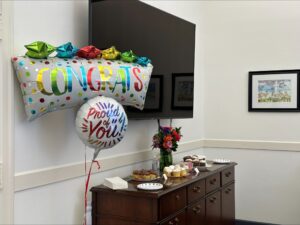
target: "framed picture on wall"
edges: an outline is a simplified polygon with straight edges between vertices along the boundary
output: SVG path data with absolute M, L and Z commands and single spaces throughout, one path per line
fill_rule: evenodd
M 146 96 L 145 103 L 143 111 L 146 112 L 160 112 L 162 111 L 163 95 L 163 75 L 152 75 L 149 83 Z M 127 110 L 131 112 L 140 112 L 140 110 L 133 107 L 126 107 Z
M 162 111 L 162 107 L 163 93 L 162 94 L 163 86 L 163 75 L 152 75 L 150 80 L 147 93 L 146 98 L 144 109 L 144 111 Z
M 193 99 L 194 81 L 194 77 L 192 73 L 182 73 L 178 74 L 172 74 L 172 109 L 182 109 L 180 110 L 189 109 L 187 110 L 193 109 Z
M 300 111 L 299 104 L 299 92 L 300 70 L 282 70 L 278 71 L 253 71 L 249 72 L 249 79 L 248 102 L 248 111 L 276 112 L 289 112 Z

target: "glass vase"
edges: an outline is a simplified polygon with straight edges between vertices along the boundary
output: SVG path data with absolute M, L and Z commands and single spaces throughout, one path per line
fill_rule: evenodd
M 172 152 L 167 152 L 166 150 L 160 149 L 160 171 L 163 172 L 164 167 L 165 167 L 169 166 L 173 164 L 173 161 Z

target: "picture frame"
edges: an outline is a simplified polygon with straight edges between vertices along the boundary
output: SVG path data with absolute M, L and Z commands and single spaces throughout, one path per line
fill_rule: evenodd
M 192 73 L 176 73 L 172 74 L 172 106 L 171 104 L 172 109 L 185 110 L 189 110 L 193 109 L 193 101 L 194 81 L 194 74 Z
M 300 77 L 300 70 L 276 70 L 272 71 L 249 71 L 248 90 L 248 112 L 296 112 L 300 111 L 299 91 Z
M 144 108 L 144 111 L 158 112 L 162 111 L 163 95 L 163 75 L 152 75 L 148 86 L 148 92 L 147 90 L 146 100 Z
M 162 111 L 163 97 L 163 75 L 152 75 L 150 80 L 149 83 L 146 97 L 145 101 L 145 105 L 143 111 L 146 112 L 160 112 Z M 131 112 L 139 112 L 141 111 L 137 109 L 132 107 L 127 107 L 127 109 Z

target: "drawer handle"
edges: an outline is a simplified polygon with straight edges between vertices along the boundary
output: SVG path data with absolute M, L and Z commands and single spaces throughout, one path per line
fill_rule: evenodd
M 177 201 L 178 200 L 180 199 L 180 195 L 177 194 L 175 197 Z
M 169 224 L 170 225 L 174 225 L 172 221 L 169 221 L 168 225 Z
M 224 175 L 227 177 L 229 177 L 231 174 L 231 172 L 228 172 Z
M 198 206 L 197 206 L 193 208 L 193 212 L 196 214 L 200 214 L 201 212 L 201 208 L 199 204 Z
M 231 192 L 231 189 L 229 188 L 224 192 L 227 194 Z
M 200 186 L 197 186 L 193 187 L 193 192 L 195 192 L 200 193 L 201 191 L 201 187 Z
M 211 186 L 212 185 L 216 183 L 217 179 L 215 178 L 211 180 L 210 181 Z
M 210 202 L 213 203 L 215 202 L 216 198 L 217 197 L 212 197 L 211 199 L 210 197 Z
M 173 220 L 177 223 L 179 222 L 179 219 L 177 217 Z

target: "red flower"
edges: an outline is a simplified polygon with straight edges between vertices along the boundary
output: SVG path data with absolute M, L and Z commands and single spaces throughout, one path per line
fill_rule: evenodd
M 182 136 L 175 131 L 177 130 L 173 130 L 172 134 L 176 141 L 180 141 L 181 137 Z

